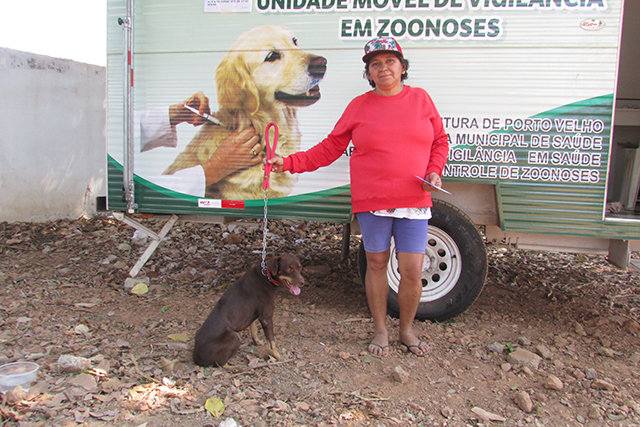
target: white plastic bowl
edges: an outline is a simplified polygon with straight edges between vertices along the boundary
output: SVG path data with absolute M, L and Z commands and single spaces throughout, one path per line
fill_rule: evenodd
M 16 386 L 20 385 L 24 391 L 28 391 L 31 385 L 36 379 L 37 372 L 39 368 L 39 365 L 33 362 L 13 362 L 0 366 L 0 392 L 4 392 L 12 390 Z

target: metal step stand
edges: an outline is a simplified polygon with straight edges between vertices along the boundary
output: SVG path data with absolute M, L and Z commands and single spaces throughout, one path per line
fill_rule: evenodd
M 152 255 L 157 248 L 164 237 L 168 234 L 179 218 L 176 214 L 172 214 L 164 225 L 159 233 L 157 233 L 140 223 L 128 217 L 122 212 L 113 212 L 113 216 L 117 219 L 131 226 L 137 230 L 144 232 L 151 240 L 146 249 L 129 272 L 129 276 L 133 278 L 138 274 L 144 265 Z

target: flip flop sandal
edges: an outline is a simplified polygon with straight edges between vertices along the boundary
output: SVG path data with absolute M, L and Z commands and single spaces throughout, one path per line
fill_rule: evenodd
M 422 357 L 426 355 L 430 350 L 429 345 L 422 339 L 420 339 L 418 344 L 414 345 L 409 345 L 402 343 L 402 344 L 405 348 L 407 353 L 411 353 L 419 357 Z M 421 348 L 423 344 L 427 344 L 424 350 Z
M 380 349 L 380 354 L 376 354 L 372 352 L 368 348 L 368 352 L 374 356 L 377 357 L 384 357 L 388 356 L 388 350 L 390 347 L 390 345 L 387 345 L 383 346 L 376 343 L 371 342 L 370 344 L 369 342 L 369 347 L 372 346 L 376 348 Z M 386 350 L 387 354 L 384 354 Z

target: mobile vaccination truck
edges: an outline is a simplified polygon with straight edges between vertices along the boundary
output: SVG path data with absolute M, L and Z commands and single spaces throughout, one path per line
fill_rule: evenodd
M 640 60 L 632 51 L 639 39 L 640 3 L 627 0 L 381 0 L 108 0 L 108 176 L 107 209 L 137 227 L 130 213 L 167 214 L 170 219 L 161 235 L 179 218 L 261 218 L 264 214 L 261 165 L 247 164 L 248 149 L 233 145 L 228 138 L 232 131 L 253 125 L 261 139 L 258 156 L 265 155 L 265 126 L 272 121 L 280 128 L 276 152 L 282 155 L 312 147 L 329 133 L 351 98 L 371 89 L 363 76 L 363 45 L 374 36 L 396 37 L 410 63 L 407 84 L 427 89 L 437 106 L 449 136 L 450 152 L 442 186 L 452 194 L 436 193 L 423 272 L 424 285 L 418 318 L 445 319 L 462 312 L 477 298 L 487 274 L 486 244 L 497 243 L 526 248 L 571 251 L 608 252 L 610 260 L 627 268 L 630 249 L 640 238 L 638 190 L 640 183 L 640 90 L 635 79 Z M 349 149 L 332 165 L 304 175 L 271 174 L 267 218 L 325 221 L 356 225 L 350 208 Z M 198 92 L 208 97 L 211 115 L 201 127 L 173 120 L 172 106 L 190 103 Z M 397 274 L 394 255 L 388 269 L 391 291 L 389 311 L 397 312 Z M 238 168 L 224 172 L 219 163 L 227 158 Z

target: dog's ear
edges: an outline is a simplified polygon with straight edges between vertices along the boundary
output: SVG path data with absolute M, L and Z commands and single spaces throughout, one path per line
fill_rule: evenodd
M 274 277 L 278 275 L 280 265 L 280 261 L 281 257 L 277 256 L 278 257 L 273 257 L 267 260 L 266 263 L 267 267 L 271 274 Z
M 227 54 L 222 60 L 218 66 L 216 72 L 216 83 L 217 87 L 218 103 L 220 107 L 227 107 L 236 110 L 240 110 L 249 111 L 251 115 L 255 114 L 258 110 L 260 106 L 258 90 L 251 76 L 243 55 L 239 54 Z

